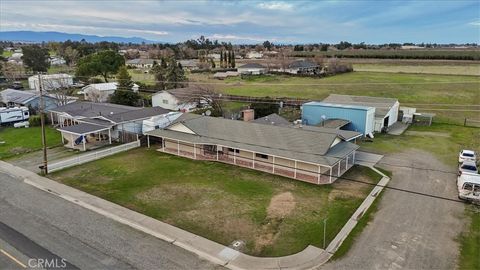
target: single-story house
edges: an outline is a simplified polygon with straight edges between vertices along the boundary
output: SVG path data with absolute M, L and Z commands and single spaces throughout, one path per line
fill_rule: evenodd
M 250 122 L 255 123 L 262 124 L 279 125 L 283 125 L 285 126 L 289 125 L 293 125 L 288 120 L 275 113 L 272 113 L 272 114 L 262 117 L 255 119 Z
M 344 129 L 358 132 L 365 136 L 374 133 L 375 112 L 375 108 L 371 107 L 356 105 L 348 105 L 332 103 L 311 101 L 303 104 L 302 107 L 302 124 L 310 126 L 324 126 L 334 119 L 336 120 L 341 119 L 346 120 L 343 122 L 349 122 L 341 127 Z
M 207 58 L 215 60 L 220 60 L 220 57 L 221 59 L 220 53 L 211 53 L 207 55 Z
M 217 79 L 222 80 L 229 77 L 235 77 L 239 76 L 240 73 L 236 71 L 227 71 L 225 72 L 216 72 L 213 76 L 213 78 Z
M 394 98 L 375 97 L 365 96 L 360 96 L 344 95 L 332 94 L 323 100 L 323 102 L 339 104 L 348 105 L 358 106 L 375 107 L 375 115 L 374 132 L 381 132 L 391 126 L 398 121 L 399 105 L 400 107 L 399 101 Z
M 259 59 L 263 57 L 263 53 L 254 51 L 251 51 L 246 54 L 246 58 L 251 59 Z
M 88 149 L 94 149 L 105 145 L 110 144 L 114 141 L 127 142 L 135 140 L 143 134 L 143 121 L 153 117 L 167 114 L 171 111 L 156 107 L 141 108 L 108 103 L 79 102 L 75 102 L 49 110 L 52 125 L 57 126 L 57 130 L 61 132 L 62 136 L 62 141 L 66 147 L 84 151 Z
M 157 61 L 154 59 L 150 59 L 137 58 L 137 59 L 126 60 L 126 65 L 129 66 L 134 67 L 138 69 L 149 69 L 153 67 L 154 61 Z M 158 60 L 157 62 L 159 62 Z
M 68 74 L 46 74 L 44 75 L 40 75 L 42 83 L 42 89 L 46 91 L 53 90 L 60 88 L 67 88 L 73 86 L 73 76 Z M 34 89 L 38 91 L 40 90 L 39 77 L 38 75 L 33 75 L 28 78 L 29 88 Z
M 106 102 L 108 99 L 110 95 L 111 95 L 117 90 L 118 84 L 117 82 L 110 82 L 108 83 L 104 83 L 90 84 L 83 87 L 81 91 L 77 92 L 78 94 L 82 94 L 84 95 L 84 99 L 87 100 L 98 102 Z M 137 84 L 133 84 L 132 89 L 135 93 L 139 90 L 139 86 Z M 93 99 L 91 95 L 91 91 L 97 92 L 98 96 L 95 97 L 95 100 L 91 100 Z
M 184 68 L 182 69 L 191 70 L 197 70 L 198 68 L 198 63 L 199 63 L 197 59 L 186 59 L 184 60 L 179 60 L 178 63 Z
M 257 63 L 248 63 L 246 64 L 241 66 L 237 68 L 237 71 L 241 74 L 247 74 L 256 75 L 263 74 L 267 73 L 267 67 Z
M 158 92 L 152 96 L 152 107 L 159 107 L 170 110 L 175 111 L 179 111 L 188 112 L 196 108 L 200 105 L 198 100 L 201 100 L 202 94 L 200 89 L 193 87 L 188 87 L 184 88 L 181 88 L 165 90 Z
M 50 57 L 49 59 L 50 65 L 54 66 L 59 65 L 64 65 L 66 64 L 66 60 L 65 59 L 61 57 L 56 57 L 57 56 L 53 57 Z
M 159 151 L 198 160 L 211 160 L 236 165 L 283 176 L 315 184 L 332 184 L 336 179 L 353 166 L 355 159 L 355 152 L 359 148 L 356 144 L 344 141 L 341 137 L 334 133 L 320 133 L 307 130 L 271 125 L 260 124 L 234 120 L 189 114 L 184 114 L 164 129 L 157 129 L 146 133 L 149 147 L 157 147 Z
M 282 72 L 285 72 L 293 74 L 318 74 L 321 72 L 321 68 L 318 64 L 308 60 L 296 60 L 288 65 L 288 67 Z
M 5 104 L 7 107 L 20 106 L 30 107 L 38 111 L 40 103 L 40 99 L 39 92 L 35 91 L 26 91 L 11 89 L 6 89 L 2 91 L 1 90 L 0 95 L 2 99 L 1 102 Z M 57 98 L 52 95 L 44 94 L 43 97 L 46 110 L 52 109 L 57 107 L 60 102 Z

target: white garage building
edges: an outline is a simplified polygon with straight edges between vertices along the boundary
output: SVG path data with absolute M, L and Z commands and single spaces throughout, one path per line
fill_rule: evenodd
M 385 128 L 392 126 L 398 120 L 399 104 L 398 100 L 393 98 L 376 97 L 364 96 L 358 96 L 344 95 L 332 94 L 323 100 L 323 102 L 339 104 L 348 105 L 366 106 L 375 108 L 375 113 L 374 132 L 381 132 Z

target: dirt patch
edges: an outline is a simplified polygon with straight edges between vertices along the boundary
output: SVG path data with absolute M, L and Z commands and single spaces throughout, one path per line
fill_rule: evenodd
M 451 134 L 442 132 L 437 132 L 419 131 L 408 131 L 404 134 L 408 135 L 417 136 L 427 136 L 438 137 L 449 138 Z
M 10 149 L 9 152 L 13 154 L 17 154 L 24 153 L 31 151 L 31 149 L 22 147 L 14 147 Z
M 272 245 L 275 241 L 277 237 L 282 223 L 285 217 L 292 213 L 295 208 L 296 204 L 295 198 L 291 192 L 283 192 L 272 197 L 269 205 L 267 209 L 267 217 L 264 223 L 259 230 L 255 239 L 255 252 L 260 253 L 266 247 Z
M 295 207 L 296 203 L 293 194 L 290 192 L 286 192 L 273 196 L 272 198 L 269 205 L 267 209 L 267 217 L 270 218 L 283 218 L 291 213 Z

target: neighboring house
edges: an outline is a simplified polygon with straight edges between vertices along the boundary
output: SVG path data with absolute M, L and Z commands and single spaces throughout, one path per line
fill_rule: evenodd
M 139 69 L 148 69 L 152 68 L 154 63 L 157 60 L 153 59 L 149 59 L 137 58 L 137 59 L 126 60 L 126 65 L 129 66 Z
M 263 57 L 263 53 L 258 52 L 254 51 L 251 51 L 246 54 L 246 58 L 251 59 L 259 59 Z
M 146 108 L 135 107 L 106 103 L 79 102 L 74 102 L 48 111 L 53 125 L 58 126 L 57 130 L 61 132 L 63 142 L 65 147 L 83 150 L 92 149 L 110 144 L 114 141 L 123 142 L 127 142 L 135 140 L 143 134 L 143 121 L 158 116 L 167 114 L 171 111 L 160 108 L 154 108 L 150 107 Z
M 90 84 L 86 86 L 83 87 L 81 91 L 77 92 L 79 94 L 83 94 L 85 100 L 89 100 L 97 102 L 106 102 L 108 99 L 110 95 L 111 95 L 117 90 L 118 84 L 117 82 L 112 82 L 110 83 L 104 83 Z M 138 84 L 133 84 L 132 89 L 134 92 L 138 92 L 139 88 Z M 95 92 L 96 94 L 94 98 L 98 100 L 91 100 L 92 96 L 91 92 Z
M 165 129 L 157 129 L 146 133 L 149 144 L 155 146 L 160 151 L 199 160 L 212 160 L 249 168 L 316 184 L 330 184 L 352 167 L 355 161 L 355 152 L 359 147 L 355 144 L 345 141 L 335 133 L 323 133 L 272 125 L 268 125 L 189 114 L 185 114 Z M 150 143 L 155 141 L 159 143 L 158 147 Z
M 269 115 L 264 117 L 258 118 L 254 120 L 253 120 L 249 122 L 262 124 L 281 125 L 285 125 L 283 126 L 289 125 L 293 125 L 288 120 L 282 117 L 275 113 L 273 113 Z
M 14 53 L 9 57 L 8 58 L 8 62 L 18 64 L 20 65 L 23 64 L 23 59 L 22 61 L 23 53 L 19 52 L 16 52 Z
M 325 126 L 325 124 L 329 124 L 334 120 L 342 119 L 349 124 L 347 124 L 342 126 L 343 129 L 359 132 L 364 136 L 374 133 L 375 112 L 375 108 L 371 107 L 356 105 L 347 105 L 323 102 L 309 102 L 302 105 L 302 123 L 309 126 Z
M 42 89 L 46 91 L 54 90 L 60 88 L 65 88 L 72 87 L 74 83 L 73 82 L 73 76 L 68 74 L 50 74 L 46 75 L 41 75 Z M 34 89 L 38 91 L 40 90 L 39 77 L 38 75 L 33 75 L 28 78 L 29 88 Z
M 240 73 L 236 71 L 227 71 L 225 72 L 216 72 L 213 76 L 213 78 L 217 79 L 222 80 L 229 77 L 235 77 L 239 76 Z
M 400 105 L 397 99 L 393 98 L 376 97 L 343 95 L 332 94 L 323 100 L 324 102 L 340 104 L 349 105 L 354 105 L 371 107 L 375 107 L 375 118 L 374 131 L 381 132 L 391 126 L 398 121 L 399 106 Z
M 211 53 L 207 55 L 207 58 L 215 60 L 220 60 L 220 57 L 221 59 L 220 53 Z
M 36 110 L 40 109 L 39 108 L 40 102 L 40 97 L 38 91 L 26 91 L 11 89 L 7 89 L 0 92 L 1 100 L 7 107 L 20 106 L 30 107 Z M 43 97 L 46 110 L 52 109 L 58 107 L 59 100 L 53 96 L 44 93 Z
M 188 87 L 184 88 L 179 88 L 175 89 L 165 90 L 158 92 L 152 96 L 152 107 L 159 107 L 170 110 L 175 111 L 181 111 L 188 112 L 196 108 L 200 105 L 198 101 L 200 98 L 201 92 L 198 88 L 192 87 Z
M 185 60 L 180 60 L 178 61 L 183 68 L 183 69 L 188 70 L 197 70 L 198 68 L 198 60 L 194 59 L 189 59 Z
M 241 74 L 245 74 L 258 75 L 267 73 L 267 67 L 257 63 L 248 63 L 246 64 L 241 66 L 237 68 L 237 71 Z
M 50 57 L 49 59 L 50 65 L 55 66 L 61 65 L 65 65 L 66 63 L 65 59 L 64 59 L 61 57 Z
M 310 75 L 316 74 L 320 74 L 321 72 L 321 67 L 317 64 L 311 61 L 307 60 L 297 60 L 291 63 L 290 63 L 286 69 L 280 71 L 295 74 L 312 74 Z

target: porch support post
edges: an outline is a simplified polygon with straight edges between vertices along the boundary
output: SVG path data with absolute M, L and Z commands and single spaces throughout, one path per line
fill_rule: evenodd
M 82 139 L 83 145 L 83 150 L 86 151 L 86 137 L 84 135 L 80 135 L 84 137 Z
M 50 112 L 51 122 L 52 126 L 54 126 L 53 112 Z
M 272 173 L 275 173 L 275 156 L 272 156 L 273 160 L 272 165 Z
M 196 159 L 196 144 L 193 144 L 193 146 L 194 150 L 193 148 L 194 154 L 194 159 Z
M 218 145 L 216 147 L 216 160 L 218 161 L 219 160 L 219 156 Z
M 64 139 L 64 135 L 65 134 L 61 133 L 62 144 L 64 145 L 65 144 Z
M 150 144 L 149 135 L 147 135 L 147 147 L 150 148 Z
M 329 182 L 331 185 L 332 181 L 332 170 L 333 172 L 332 167 L 330 167 L 329 172 Z
M 252 152 L 252 168 L 255 168 L 255 152 Z
M 234 160 L 234 164 L 236 164 L 236 150 L 234 147 L 233 151 L 234 149 L 233 154 Z
M 69 134 L 71 135 L 71 143 L 73 149 L 74 147 L 74 143 L 73 134 Z
M 294 160 L 294 179 L 296 179 L 297 175 L 297 160 Z
M 341 159 L 338 163 L 338 176 L 337 174 L 338 178 L 340 176 L 341 166 Z
M 353 151 L 353 159 L 352 164 L 355 164 L 355 155 L 356 151 Z
M 177 140 L 177 155 L 180 155 L 179 142 L 179 140 Z
M 317 184 L 320 184 L 321 172 L 321 167 L 322 166 L 318 165 L 318 175 Z
M 346 163 L 345 170 L 349 169 L 348 168 L 348 154 L 346 157 Z
M 112 144 L 111 134 L 111 130 L 109 129 L 108 128 L 109 140 L 109 144 Z
M 162 151 L 165 152 L 165 138 L 162 137 L 161 140 L 162 138 Z

